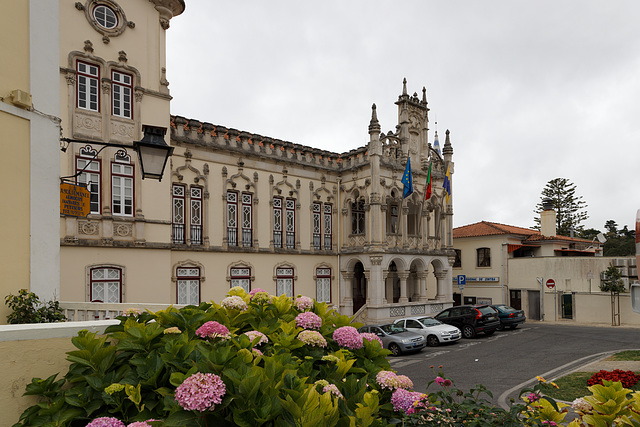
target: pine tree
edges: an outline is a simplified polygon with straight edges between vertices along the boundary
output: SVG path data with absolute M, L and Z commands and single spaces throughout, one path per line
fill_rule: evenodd
M 549 198 L 553 200 L 556 213 L 556 235 L 570 236 L 572 228 L 577 234 L 584 228 L 580 224 L 589 217 L 586 211 L 587 205 L 582 196 L 576 196 L 576 185 L 565 178 L 556 178 L 549 181 L 542 191 L 541 200 L 536 207 L 534 220 L 537 225 L 533 228 L 540 229 L 540 213 L 543 209 L 542 204 L 542 200 Z

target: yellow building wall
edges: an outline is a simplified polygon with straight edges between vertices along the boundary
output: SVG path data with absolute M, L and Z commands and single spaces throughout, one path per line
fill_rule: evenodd
M 2 156 L 0 156 L 0 193 L 3 197 L 3 208 L 0 217 L 0 260 L 0 295 L 2 302 L 7 294 L 15 294 L 18 288 L 29 288 L 29 257 L 30 253 L 29 238 L 29 194 L 30 158 L 29 154 L 30 134 L 30 125 L 29 120 L 11 113 L 17 109 L 11 103 L 10 91 L 18 89 L 29 92 L 29 7 L 27 1 L 13 1 L 3 5 L 3 23 L 0 27 L 0 99 L 4 104 L 0 110 L 0 127 L 2 146 Z M 0 307 L 0 323 L 4 323 L 10 311 L 3 302 Z
M 9 294 L 17 294 L 17 289 L 24 288 L 29 289 L 30 275 L 29 181 L 29 121 L 0 111 L 0 129 L 2 129 L 2 147 L 3 153 L 0 157 L 0 194 L 2 194 L 4 208 L 0 213 L 0 222 L 2 226 L 0 234 L 0 294 L 3 302 L 0 306 L 0 322 L 4 323 L 10 311 L 4 303 L 4 297 Z

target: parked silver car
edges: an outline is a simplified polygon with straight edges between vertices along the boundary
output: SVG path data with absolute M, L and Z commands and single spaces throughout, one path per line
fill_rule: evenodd
M 422 316 L 423 317 L 409 317 L 397 320 L 393 323 L 410 331 L 422 334 L 425 338 L 428 346 L 438 346 L 438 344 L 458 341 L 461 337 L 461 331 L 455 326 L 445 324 L 434 318 Z
M 421 351 L 426 345 L 426 341 L 423 335 L 413 332 L 408 331 L 400 326 L 393 324 L 382 324 L 380 325 L 366 325 L 357 330 L 360 332 L 370 332 L 375 334 L 381 339 L 384 348 L 389 349 L 394 356 L 396 356 L 404 352 L 417 351 Z

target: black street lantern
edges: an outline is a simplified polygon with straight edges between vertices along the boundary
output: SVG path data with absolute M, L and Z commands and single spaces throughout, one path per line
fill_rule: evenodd
M 141 168 L 142 178 L 156 179 L 160 182 L 168 159 L 172 154 L 174 148 L 166 144 L 164 137 L 167 128 L 143 125 L 143 129 L 144 135 L 142 140 L 133 142 L 134 149 L 138 154 Z

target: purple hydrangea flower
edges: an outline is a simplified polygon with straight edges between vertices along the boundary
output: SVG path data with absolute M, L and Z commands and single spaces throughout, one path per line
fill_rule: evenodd
M 95 419 L 88 424 L 87 423 L 87 427 L 125 427 L 125 424 L 121 421 L 115 418 L 111 417 L 101 417 Z
M 319 329 L 322 325 L 322 319 L 316 314 L 310 311 L 309 311 L 298 314 L 295 319 L 297 326 L 306 329 Z
M 361 333 L 361 337 L 366 340 L 371 342 L 372 341 L 377 340 L 380 344 L 381 348 L 384 348 L 383 344 L 380 338 L 374 333 L 370 333 L 364 332 L 366 333 Z
M 415 402 L 421 400 L 425 395 L 419 392 L 414 392 L 399 388 L 393 392 L 391 399 L 391 403 L 392 403 L 395 411 L 401 411 L 406 413 L 413 408 Z
M 220 337 L 226 339 L 229 335 L 229 330 L 223 325 L 215 321 L 209 321 L 205 323 L 195 331 L 197 335 L 203 338 L 213 338 Z
M 220 377 L 211 373 L 195 373 L 184 381 L 176 390 L 175 399 L 185 410 L 196 410 L 202 412 L 209 410 L 213 410 L 216 404 L 222 403 L 222 398 L 226 392 L 226 387 Z
M 301 297 L 296 298 L 293 303 L 296 308 L 300 311 L 307 311 L 312 309 L 314 305 L 314 302 L 312 298 L 304 296 L 299 296 Z
M 353 350 L 358 349 L 363 347 L 363 339 L 357 329 L 353 327 L 349 326 L 344 326 L 335 330 L 333 334 L 333 338 L 340 346 L 348 348 Z

